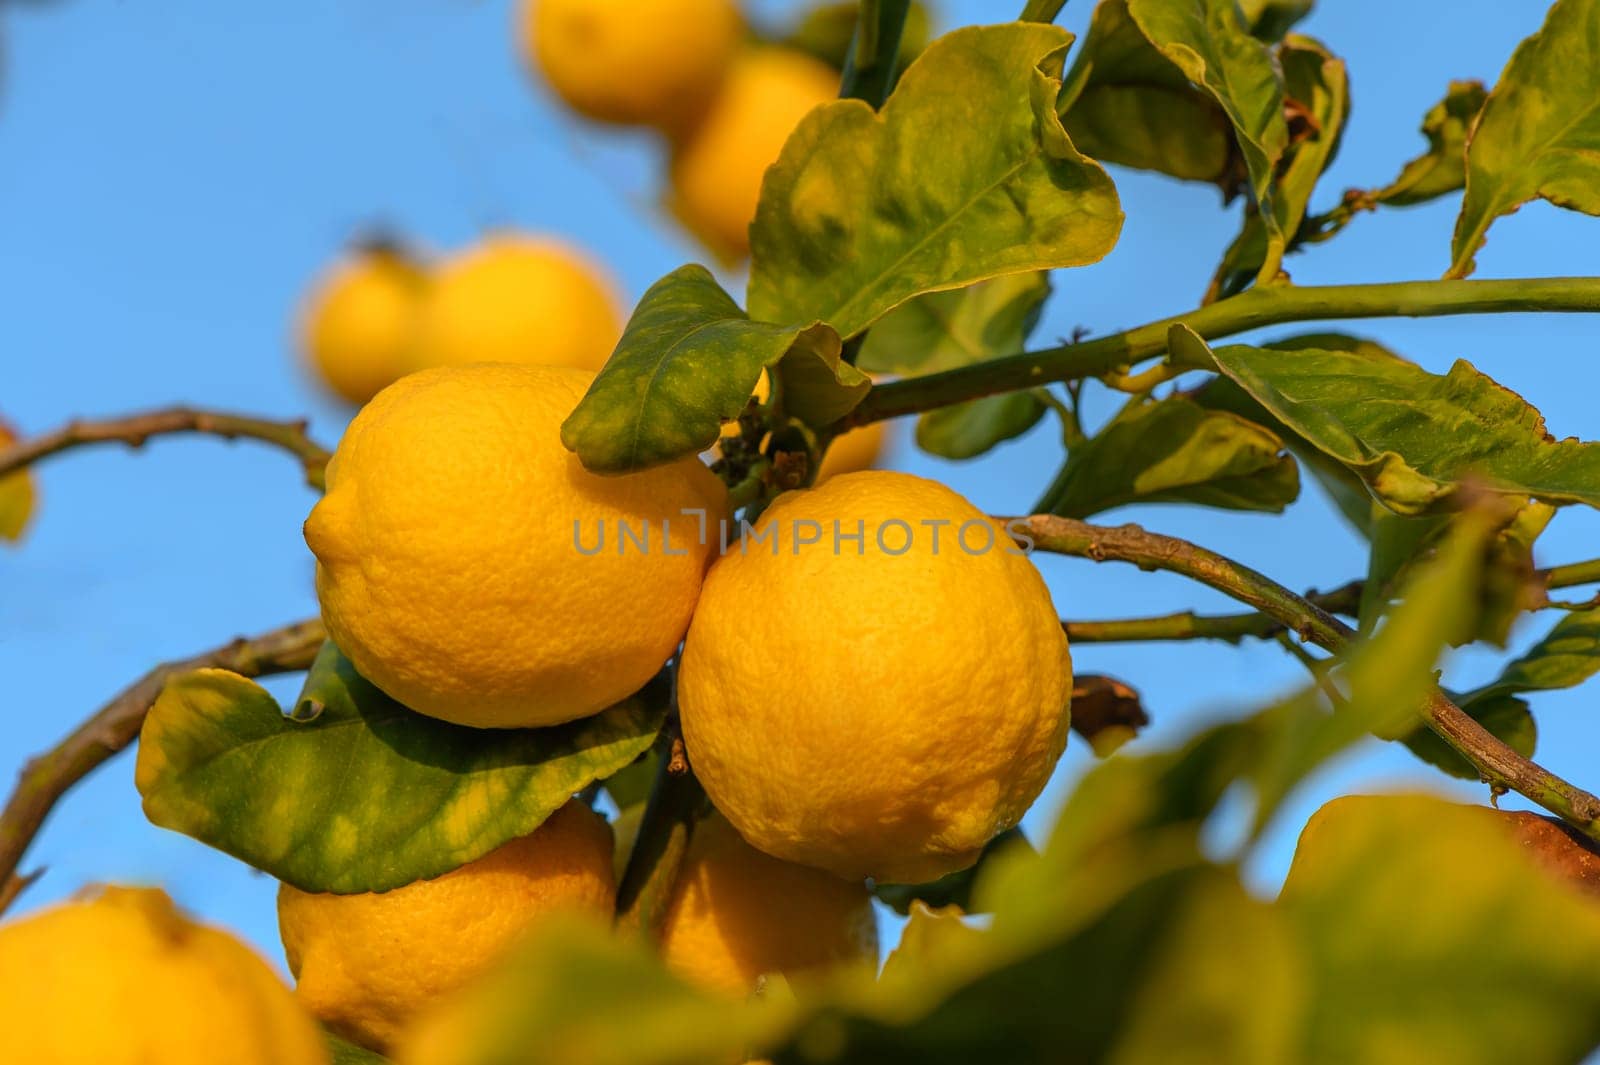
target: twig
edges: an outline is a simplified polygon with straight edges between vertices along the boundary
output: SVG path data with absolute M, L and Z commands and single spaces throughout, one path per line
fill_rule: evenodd
M 1320 607 L 1254 570 L 1186 541 L 1147 532 L 1136 525 L 1101 527 L 1066 518 L 1038 515 L 1026 518 L 1003 519 L 1012 530 L 1025 530 L 1037 549 L 1103 561 L 1123 561 L 1147 570 L 1164 570 L 1188 576 L 1252 606 L 1304 640 L 1337 654 L 1356 637 L 1356 632 Z M 1425 721 L 1436 734 L 1472 764 L 1491 787 L 1514 790 L 1591 836 L 1600 840 L 1600 799 L 1556 776 L 1508 747 L 1435 688 L 1422 709 Z
M 1028 0 L 1018 21 L 1051 23 L 1057 16 L 1065 4 L 1065 0 Z
M 910 0 L 861 0 L 854 39 L 846 58 L 840 93 L 841 98 L 861 99 L 874 108 L 881 107 L 893 86 L 904 25 L 909 12 Z
M 308 668 L 326 638 L 321 620 L 307 620 L 250 638 L 241 638 L 193 657 L 160 665 L 117 695 L 58 744 L 27 763 L 0 817 L 0 913 L 38 873 L 18 877 L 16 870 L 24 854 L 56 802 L 79 780 L 134 741 L 150 708 L 171 676 L 201 668 L 224 668 L 251 678 Z
M 301 461 L 308 484 L 322 489 L 324 469 L 331 454 L 306 436 L 306 421 L 274 421 L 227 413 L 179 408 L 173 408 L 117 418 L 98 420 L 76 420 L 59 429 L 0 449 L 0 476 L 20 470 L 48 457 L 80 447 L 105 443 L 121 443 L 137 449 L 153 436 L 189 433 L 212 435 L 227 439 L 249 438 L 277 446 Z
M 708 799 L 686 759 L 676 712 L 670 715 L 659 739 L 663 753 L 641 820 L 638 834 L 619 884 L 616 906 L 616 924 L 621 929 L 653 935 L 660 929 L 696 822 L 702 815 Z
M 1062 621 L 1070 640 L 1083 643 L 1165 641 L 1213 639 L 1238 645 L 1248 638 L 1270 639 L 1287 630 L 1282 623 L 1261 611 L 1223 615 L 1199 615 L 1189 610 L 1153 617 L 1097 621 Z M 1332 614 L 1353 615 L 1359 604 L 1363 581 L 1353 581 L 1327 593 L 1309 592 L 1303 598 Z
M 1600 279 L 1596 278 L 1425 281 L 1339 286 L 1270 285 L 1119 333 L 875 386 L 859 405 L 832 428 L 837 432 L 860 425 L 1055 382 L 1125 373 L 1137 363 L 1166 353 L 1170 326 L 1184 323 L 1205 339 L 1217 339 L 1276 324 L 1351 318 L 1444 316 L 1509 311 L 1600 312 Z

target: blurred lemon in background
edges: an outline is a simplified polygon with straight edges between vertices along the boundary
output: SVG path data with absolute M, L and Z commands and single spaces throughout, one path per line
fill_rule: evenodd
M 382 243 L 355 250 L 320 278 L 306 299 L 300 319 L 299 342 L 306 360 L 322 382 L 337 396 L 358 407 L 410 369 L 410 348 L 415 334 L 417 314 L 427 283 L 426 267 L 397 245 Z

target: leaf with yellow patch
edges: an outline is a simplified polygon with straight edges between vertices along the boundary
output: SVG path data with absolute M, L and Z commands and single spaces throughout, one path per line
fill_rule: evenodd
M 35 492 L 31 475 L 24 470 L 0 477 L 0 540 L 19 541 L 31 517 L 35 502 Z M 16 437 L 4 423 L 0 423 L 0 454 L 16 441 Z

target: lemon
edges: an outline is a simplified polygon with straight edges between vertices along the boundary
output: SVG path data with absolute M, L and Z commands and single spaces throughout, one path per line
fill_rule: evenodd
M 360 673 L 402 704 L 430 716 L 477 727 L 527 727 L 556 724 L 596 713 L 639 689 L 674 651 L 687 626 L 728 500 L 720 482 L 695 457 L 617 478 L 591 474 L 560 444 L 559 425 L 584 394 L 593 374 L 554 367 L 481 365 L 428 370 L 405 377 L 375 398 L 354 418 L 327 470 L 327 492 L 305 523 L 305 539 L 318 560 L 317 588 L 328 632 Z
M 0 927 L 0 1061 L 52 1065 L 325 1065 L 329 1056 L 319 1030 L 263 959 L 226 933 L 189 921 L 159 889 L 109 888 Z
M 873 422 L 845 433 L 834 439 L 825 453 L 814 483 L 819 485 L 825 480 L 844 473 L 857 472 L 871 468 L 882 458 L 886 442 L 886 422 Z
M 907 474 L 869 471 L 835 476 L 818 488 L 780 495 L 744 543 L 717 560 L 707 577 L 684 647 L 679 675 L 681 722 L 689 759 L 715 805 L 747 841 L 771 856 L 849 876 L 917 884 L 970 865 L 991 837 L 1016 823 L 1043 787 L 1066 742 L 1072 679 L 1068 646 L 1046 587 L 1031 563 L 991 520 L 947 487 Z
M 526 60 L 566 105 L 587 118 L 610 123 L 654 126 L 668 131 L 693 119 L 711 99 L 731 64 L 744 32 L 737 2 L 726 0 L 525 0 L 519 22 L 519 40 Z
M 821 871 L 772 858 L 748 845 L 723 818 L 714 816 L 697 824 L 661 926 L 663 959 L 678 975 L 702 986 L 742 995 L 751 991 L 760 975 L 778 972 L 790 977 L 840 963 L 875 964 L 878 950 L 876 924 L 869 893 L 862 881 L 846 881 Z
M 398 248 L 384 246 L 362 250 L 340 262 L 319 281 L 307 298 L 300 319 L 300 344 L 309 364 L 331 391 L 352 404 L 361 405 L 409 369 L 409 351 L 415 332 L 418 306 L 426 285 L 426 270 Z
M 31 518 L 35 500 L 35 492 L 32 477 L 26 469 L 18 472 L 0 477 L 0 540 L 16 540 L 20 539 Z M 4 422 L 0 420 L 0 453 L 16 443 L 17 438 Z
M 788 136 L 810 110 L 838 96 L 838 74 L 831 68 L 806 54 L 777 48 L 754 48 L 740 54 L 716 98 L 693 131 L 674 146 L 669 168 L 671 188 L 667 203 L 683 224 L 713 251 L 727 260 L 739 259 L 749 252 L 749 227 L 754 218 L 764 173 L 777 159 Z
M 507 843 L 452 872 L 387 892 L 349 895 L 310 894 L 283 884 L 278 900 L 280 930 L 300 1001 L 329 1027 L 375 1050 L 386 1047 L 419 1010 L 487 970 L 531 925 L 553 913 L 581 912 L 609 917 L 614 901 L 611 831 L 603 819 L 581 802 L 571 801 L 531 834 Z
M 569 245 L 550 239 L 499 233 L 440 264 L 420 308 L 416 342 L 412 349 L 413 368 L 492 362 L 562 366 L 598 370 L 608 358 L 621 334 L 623 323 L 612 281 L 596 263 Z

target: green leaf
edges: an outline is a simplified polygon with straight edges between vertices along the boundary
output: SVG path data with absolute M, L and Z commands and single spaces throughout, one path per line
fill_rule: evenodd
M 1273 182 L 1276 166 L 1290 143 L 1284 111 L 1285 97 L 1281 76 L 1268 47 L 1246 31 L 1236 0 L 1128 0 L 1129 14 L 1147 38 L 1195 84 L 1210 93 L 1229 118 L 1245 162 L 1250 187 L 1265 226 L 1266 261 L 1274 267 L 1281 257 L 1286 234 L 1280 223 Z
M 1184 394 L 1207 409 L 1227 411 L 1270 429 L 1280 437 L 1304 468 L 1308 468 L 1344 518 L 1363 536 L 1370 536 L 1371 496 L 1362 480 L 1341 464 L 1324 454 L 1284 424 L 1228 377 L 1218 376 Z M 1265 346 L 1281 350 L 1299 350 L 1305 347 L 1366 352 L 1373 357 L 1400 358 L 1373 342 L 1341 334 L 1319 333 L 1291 337 L 1270 342 Z M 1194 341 L 1204 346 L 1197 336 Z
M 858 0 L 819 3 L 804 13 L 797 24 L 785 35 L 782 42 L 785 46 L 811 55 L 842 71 L 851 46 L 860 7 Z M 932 37 L 932 22 L 927 7 L 916 0 L 910 0 L 898 53 L 897 65 L 903 70 L 927 47 Z
M 1127 0 L 1103 0 L 1094 9 L 1088 33 L 1068 75 L 1059 105 L 1066 130 L 1082 153 L 1104 162 L 1163 173 L 1177 178 L 1217 184 L 1228 195 L 1237 189 L 1237 154 L 1227 114 L 1210 94 L 1194 86 L 1181 70 L 1159 52 L 1129 16 Z
M 1407 206 L 1423 203 L 1462 189 L 1466 181 L 1465 160 L 1467 140 L 1472 124 L 1481 111 L 1488 94 L 1482 83 L 1476 80 L 1452 81 L 1446 96 L 1427 113 L 1420 130 L 1428 142 L 1428 150 L 1406 164 L 1394 181 L 1370 194 L 1374 202 L 1390 206 Z
M 1313 0 L 1240 0 L 1241 11 L 1252 35 L 1269 43 L 1281 40 L 1293 27 L 1310 14 L 1314 5 Z
M 349 1042 L 326 1029 L 323 1033 L 330 1055 L 330 1065 L 388 1065 L 389 1059 L 372 1051 Z
M 1525 653 L 1508 664 L 1497 679 L 1463 696 L 1464 704 L 1471 705 L 1490 698 L 1575 687 L 1600 671 L 1600 608 L 1570 612 L 1562 617 L 1542 639 Z
M 847 412 L 871 387 L 865 377 L 839 361 L 839 337 L 825 325 L 783 326 L 751 321 L 704 267 L 688 264 L 651 285 L 635 310 L 614 353 L 562 428 L 562 441 L 592 471 L 617 474 L 700 453 L 717 441 L 722 423 L 738 417 L 764 371 L 794 350 L 806 365 L 800 373 L 805 400 L 827 409 Z
M 16 542 L 20 539 L 31 518 L 35 502 L 35 493 L 31 476 L 25 469 L 0 478 L 0 540 Z M 16 437 L 4 423 L 0 421 L 0 453 L 16 442 Z
M 572 916 L 543 921 L 503 962 L 426 1016 L 400 1043 L 399 1061 L 453 1065 L 696 1065 L 747 1060 L 746 1047 L 787 1020 L 787 1002 L 762 1010 L 734 998 L 691 987 L 668 972 L 656 952 L 637 937 L 618 936 L 610 926 Z
M 963 28 L 938 39 L 905 73 L 880 114 L 857 100 L 842 100 L 814 110 L 803 120 L 766 176 L 754 227 L 749 306 L 754 319 L 773 322 L 827 322 L 846 338 L 855 335 L 899 304 L 921 293 L 962 287 L 993 276 L 1096 262 L 1110 250 L 1120 230 L 1122 215 L 1114 188 L 1102 168 L 1076 151 L 1054 111 L 1062 59 L 1072 35 L 1049 24 L 1013 23 Z
M 1457 1065 L 1578 1062 L 1600 1043 L 1600 906 L 1532 864 L 1494 812 L 1418 795 L 1341 798 L 1320 810 L 1303 833 L 1279 903 L 1307 948 L 1315 1007 L 1302 1052 L 1293 1059 L 1312 1065 L 1408 1065 L 1421 1061 L 1447 1061 Z
M 171 679 L 153 706 L 142 730 L 135 778 L 150 821 L 203 841 L 305 891 L 347 893 L 387 890 L 450 871 L 535 828 L 579 790 L 629 764 L 652 743 L 664 717 L 666 694 L 659 682 L 598 715 L 557 727 L 523 730 L 472 729 L 414 714 L 359 677 L 330 642 L 316 660 L 297 706 L 303 721 L 284 716 L 269 692 L 241 676 L 222 670 L 200 670 Z
M 1474 270 L 1474 255 L 1483 244 L 1488 228 L 1497 219 L 1536 197 L 1591 215 L 1600 215 L 1600 38 L 1600 0 L 1556 0 L 1541 30 L 1518 45 L 1471 131 L 1466 157 L 1466 192 L 1452 242 L 1453 261 L 1446 277 L 1465 277 Z
M 1293 241 L 1306 219 L 1309 203 L 1317 182 L 1337 153 L 1349 107 L 1349 88 L 1345 64 L 1314 39 L 1293 34 L 1277 49 L 1288 98 L 1297 105 L 1296 134 L 1275 177 L 1272 198 L 1278 230 Z M 1247 210 L 1242 231 L 1228 249 L 1207 293 L 1207 302 L 1242 291 L 1259 272 L 1269 252 L 1269 230 L 1259 209 Z
M 1474 480 L 1496 490 L 1559 504 L 1578 502 L 1600 507 L 1600 445 L 1551 438 L 1537 410 L 1462 360 L 1443 376 L 1430 374 L 1413 364 L 1346 351 L 1304 349 L 1287 359 L 1281 351 L 1232 344 L 1212 352 L 1222 370 L 1291 430 L 1359 476 L 1378 500 L 1399 514 L 1415 515 L 1446 509 L 1462 484 Z
M 1299 495 L 1299 479 L 1295 460 L 1285 452 L 1283 443 L 1271 430 L 1231 413 L 1205 409 L 1187 398 L 1176 397 L 1129 405 L 1089 440 L 1074 450 L 1050 493 L 1051 513 L 1078 519 L 1130 503 L 1183 502 L 1229 509 L 1280 512 Z
M 856 363 L 868 371 L 912 376 L 942 371 L 1022 352 L 1051 289 L 1046 273 L 1035 272 L 1003 276 L 958 290 L 931 293 L 915 298 L 887 314 L 867 333 Z M 936 410 L 919 417 L 916 434 L 918 445 L 930 453 L 953 459 L 972 458 L 1030 429 L 1047 409 L 1042 399 L 1030 392 L 1022 391 L 993 396 Z

